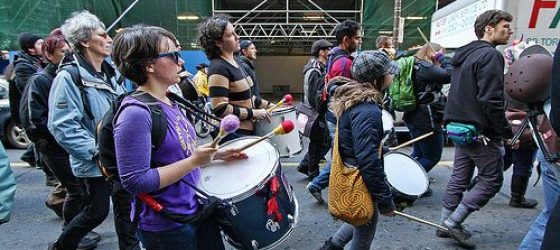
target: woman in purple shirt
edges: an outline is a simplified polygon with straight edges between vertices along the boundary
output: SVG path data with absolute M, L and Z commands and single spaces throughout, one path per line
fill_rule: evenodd
M 175 35 L 160 27 L 136 26 L 131 28 L 126 28 L 115 37 L 113 60 L 121 73 L 139 85 L 138 91 L 147 92 L 159 101 L 168 123 L 166 137 L 158 149 L 152 150 L 151 139 L 152 124 L 150 111 L 146 104 L 129 96 L 123 100 L 114 123 L 115 150 L 119 172 L 123 187 L 134 196 L 146 192 L 172 213 L 190 215 L 196 213 L 199 208 L 195 192 L 189 185 L 196 185 L 200 177 L 200 167 L 215 159 L 230 160 L 248 157 L 237 150 L 228 150 L 222 151 L 206 146 L 197 146 L 194 128 L 176 104 L 166 97 L 168 87 L 180 81 L 179 73 L 184 62 L 179 56 Z M 133 204 L 133 209 L 131 216 L 138 218 L 139 231 L 138 236 L 144 247 L 148 249 L 197 249 L 197 232 L 197 225 L 188 223 L 184 224 L 174 222 L 157 213 L 145 204 Z

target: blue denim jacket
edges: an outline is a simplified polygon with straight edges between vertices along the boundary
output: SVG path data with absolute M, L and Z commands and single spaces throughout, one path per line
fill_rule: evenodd
M 69 153 L 71 166 L 73 172 L 76 177 L 98 177 L 102 175 L 93 158 L 97 154 L 96 137 L 96 126 L 101 120 L 104 114 L 109 110 L 113 100 L 124 92 L 124 88 L 117 83 L 118 75 L 108 63 L 104 61 L 104 68 L 110 68 L 114 76 L 108 80 L 111 86 L 100 78 L 93 75 L 86 67 L 91 67 L 76 53 L 71 63 L 77 64 L 82 81 L 84 85 L 84 92 L 94 119 L 91 119 L 85 112 L 80 90 L 73 80 L 70 74 L 64 70 L 60 70 L 54 80 L 49 96 L 49 109 L 48 126 L 49 130 L 54 136 L 58 143 Z

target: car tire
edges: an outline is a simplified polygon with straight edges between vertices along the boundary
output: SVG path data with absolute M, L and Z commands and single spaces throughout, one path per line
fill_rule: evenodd
M 6 128 L 5 134 L 7 140 L 13 148 L 20 149 L 24 149 L 28 147 L 30 143 L 30 142 L 24 130 L 15 125 L 16 124 L 12 121 L 11 120 Z

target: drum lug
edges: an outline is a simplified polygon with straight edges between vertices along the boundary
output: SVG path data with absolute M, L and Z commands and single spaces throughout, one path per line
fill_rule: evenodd
M 287 217 L 289 221 L 292 225 L 294 222 L 294 217 L 290 214 L 289 213 Z
M 256 240 L 252 240 L 251 243 L 254 250 L 255 250 L 259 249 L 259 245 L 257 241 Z
M 236 206 L 234 205 L 236 204 L 232 204 L 231 207 L 230 212 L 233 216 L 237 216 L 237 215 L 239 212 Z

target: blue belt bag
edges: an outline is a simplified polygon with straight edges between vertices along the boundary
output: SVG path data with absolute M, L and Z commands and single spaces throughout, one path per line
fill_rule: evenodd
M 447 123 L 446 127 L 448 138 L 452 140 L 456 145 L 469 145 L 478 142 L 480 138 L 480 134 L 476 127 L 473 125 L 455 122 L 452 122 L 448 124 Z

